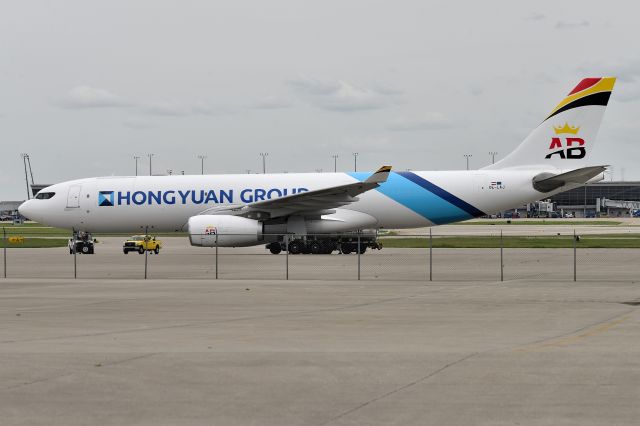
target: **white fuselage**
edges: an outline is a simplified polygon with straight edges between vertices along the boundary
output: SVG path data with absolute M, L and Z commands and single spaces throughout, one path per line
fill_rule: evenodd
M 112 177 L 89 178 L 65 182 L 43 189 L 40 193 L 55 193 L 51 198 L 29 200 L 21 206 L 20 211 L 27 218 L 52 226 L 92 232 L 136 232 L 147 228 L 154 231 L 183 231 L 189 218 L 209 209 L 231 204 L 241 205 L 307 191 L 347 184 L 366 179 L 371 173 L 290 173 L 286 174 L 262 174 Z M 546 197 L 552 194 L 538 192 L 532 186 L 532 177 L 547 170 L 482 170 L 472 171 L 392 172 L 388 180 L 377 188 L 359 195 L 357 201 L 340 208 L 368 214 L 376 219 L 378 228 L 410 228 L 436 225 L 464 220 L 483 214 L 495 213 Z M 568 189 L 564 187 L 553 193 Z

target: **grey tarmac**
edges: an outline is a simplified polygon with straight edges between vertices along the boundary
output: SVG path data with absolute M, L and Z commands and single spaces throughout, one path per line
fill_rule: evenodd
M 526 425 L 635 425 L 640 415 L 640 288 L 632 281 L 513 280 L 502 283 L 494 281 L 376 281 L 156 279 L 148 280 L 14 278 L 0 281 L 0 416 L 3 425 L 137 424 L 306 425 L 469 425 L 521 424 Z

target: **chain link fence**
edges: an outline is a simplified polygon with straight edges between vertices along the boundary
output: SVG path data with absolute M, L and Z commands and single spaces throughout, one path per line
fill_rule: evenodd
M 510 229 L 500 229 L 481 235 L 466 233 L 464 227 L 455 235 L 439 235 L 436 227 L 426 233 L 409 235 L 357 233 L 307 235 L 303 237 L 287 234 L 261 235 L 261 245 L 242 247 L 222 247 L 215 243 L 230 245 L 235 239 L 246 240 L 247 234 L 205 234 L 201 235 L 165 234 L 132 237 L 121 234 L 72 235 L 33 226 L 22 228 L 3 228 L 2 238 L 3 274 L 5 278 L 124 278 L 322 280 L 455 281 L 552 280 L 635 280 L 639 272 L 640 234 L 600 235 L 579 235 L 579 229 L 569 234 L 523 235 Z M 190 241 L 196 243 L 206 247 L 191 246 Z

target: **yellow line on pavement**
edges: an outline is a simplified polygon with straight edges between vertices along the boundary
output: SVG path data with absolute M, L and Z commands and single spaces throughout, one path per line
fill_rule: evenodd
M 631 314 L 622 317 L 593 327 L 581 333 L 541 342 L 517 348 L 513 350 L 520 352 L 528 352 L 542 350 L 547 348 L 565 346 L 579 342 L 588 337 L 592 337 L 601 334 L 626 321 L 631 318 Z

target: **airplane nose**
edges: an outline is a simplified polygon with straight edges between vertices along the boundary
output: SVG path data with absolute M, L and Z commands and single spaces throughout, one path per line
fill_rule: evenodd
M 31 219 L 31 215 L 33 212 L 33 200 L 28 200 L 24 202 L 18 207 L 18 212 L 24 217 L 28 219 Z

